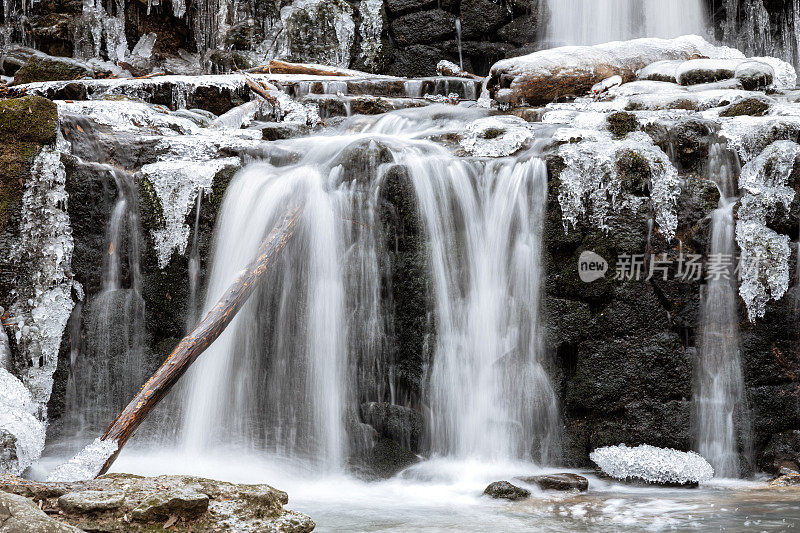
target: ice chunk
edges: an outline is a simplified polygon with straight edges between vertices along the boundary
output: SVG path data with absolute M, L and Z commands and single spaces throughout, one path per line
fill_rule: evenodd
M 616 479 L 623 480 L 643 481 L 656 484 L 693 484 L 709 480 L 713 477 L 714 473 L 712 466 L 701 456 L 694 452 L 684 452 L 669 448 L 660 448 L 648 445 L 642 445 L 634 447 L 627 447 L 624 443 L 617 446 L 609 446 L 596 449 L 590 454 L 590 459 L 598 465 L 604 473 Z
M 38 406 L 23 383 L 4 368 L 0 368 L 0 474 L 8 474 L 19 475 L 39 458 L 44 447 L 45 437 L 45 427 L 43 422 L 37 418 Z M 0 343 L 5 337 L 5 333 L 0 331 Z
M 366 67 L 373 69 L 378 67 L 377 62 L 382 49 L 381 38 L 383 27 L 383 18 L 382 14 L 383 0 L 361 0 L 359 6 L 359 10 L 361 17 L 359 32 L 361 39 L 361 57 Z
M 47 482 L 75 482 L 79 481 L 90 480 L 96 477 L 107 460 L 117 451 L 118 447 L 116 441 L 97 438 L 71 459 L 67 462 L 57 467 L 51 472 L 47 478 Z
M 782 206 L 786 213 L 795 196 L 795 191 L 787 185 L 789 177 L 800 154 L 800 145 L 791 141 L 776 141 L 767 147 L 762 153 L 743 168 L 739 178 L 739 186 L 743 193 L 736 228 L 737 243 L 741 250 L 741 280 L 739 292 L 748 310 L 748 317 L 752 321 L 764 315 L 767 301 L 780 299 L 789 287 L 789 236 L 779 234 L 767 226 L 768 219 L 775 215 L 778 206 Z
M 764 89 L 772 85 L 775 75 L 773 68 L 768 64 L 764 62 L 750 60 L 739 63 L 734 74 L 736 79 L 740 81 L 745 89 L 750 90 Z
M 754 57 L 749 59 L 770 65 L 774 73 L 773 84 L 776 89 L 791 89 L 795 87 L 797 83 L 797 74 L 795 69 L 792 64 L 774 57 Z
M 500 157 L 510 155 L 516 152 L 529 140 L 533 137 L 526 121 L 518 117 L 512 116 L 496 116 L 478 119 L 467 125 L 465 132 L 460 142 L 461 147 L 471 154 L 480 157 Z

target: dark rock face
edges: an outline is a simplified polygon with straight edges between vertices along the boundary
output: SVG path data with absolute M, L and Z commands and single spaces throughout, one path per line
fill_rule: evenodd
M 390 478 L 402 470 L 420 461 L 420 459 L 417 455 L 406 449 L 392 439 L 382 438 L 377 441 L 367 455 L 365 463 L 369 469 L 370 475 L 382 479 Z
M 796 472 L 800 472 L 800 430 L 792 430 L 773 435 L 766 447 L 759 461 L 759 467 L 768 472 L 775 474 L 779 474 L 784 469 Z
M 498 481 L 492 483 L 485 488 L 484 494 L 496 499 L 505 499 L 514 501 L 529 497 L 531 493 L 526 489 L 514 485 L 506 481 Z
M 411 451 L 420 452 L 424 423 L 422 415 L 412 409 L 388 403 L 369 402 L 361 405 L 361 415 L 363 420 L 374 428 L 381 437 L 392 439 Z
M 399 17 L 391 23 L 391 29 L 392 35 L 397 43 L 402 46 L 439 41 L 455 37 L 455 17 L 440 9 L 428 11 L 417 12 Z
M 551 490 L 566 491 L 573 490 L 584 491 L 588 490 L 588 480 L 584 477 L 576 474 L 568 473 L 553 474 L 523 477 L 517 478 L 526 483 L 531 485 L 535 485 L 544 490 Z

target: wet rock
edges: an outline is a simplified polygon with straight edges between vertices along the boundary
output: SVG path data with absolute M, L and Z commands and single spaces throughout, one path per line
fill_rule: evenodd
M 94 77 L 94 71 L 86 67 L 82 66 L 73 60 L 50 57 L 46 57 L 34 56 L 21 68 L 15 73 L 13 85 L 19 85 L 33 82 L 54 81 L 71 80 Z
M 763 116 L 767 114 L 771 106 L 769 99 L 753 97 L 754 98 L 745 98 L 729 105 L 718 114 L 722 117 L 749 116 Z
M 544 490 L 550 490 L 567 491 L 571 490 L 586 491 L 589 484 L 587 478 L 573 473 L 559 473 L 534 476 L 521 477 L 517 478 L 526 483 L 531 485 L 535 485 Z
M 123 505 L 125 498 L 123 492 L 113 491 L 100 491 L 86 490 L 88 491 L 73 492 L 65 494 L 58 499 L 58 505 L 65 513 L 84 513 L 99 512 L 117 509 Z
M 476 37 L 481 38 L 499 28 L 509 18 L 510 14 L 508 10 L 500 3 L 489 0 L 462 0 L 460 4 L 460 14 L 463 39 L 471 39 Z
M 711 142 L 711 133 L 714 129 L 713 123 L 699 118 L 689 117 L 676 120 L 656 121 L 651 122 L 644 128 L 646 133 L 652 138 L 654 143 L 666 153 L 671 155 L 684 170 L 696 169 L 700 171 L 706 163 Z
M 526 489 L 514 485 L 507 481 L 496 481 L 487 486 L 483 493 L 495 499 L 505 499 L 514 501 L 529 497 L 531 493 Z
M 394 14 L 399 14 L 421 9 L 422 8 L 426 8 L 436 4 L 436 0 L 386 0 L 386 5 L 389 11 Z
M 538 23 L 536 17 L 532 15 L 525 15 L 527 16 L 518 17 L 507 24 L 499 28 L 497 32 L 500 39 L 518 46 L 522 46 L 530 43 L 535 42 L 538 29 Z
M 401 46 L 423 43 L 430 43 L 455 37 L 455 18 L 451 14 L 439 9 L 427 11 L 416 12 L 396 18 L 391 24 L 391 32 L 396 42 Z
M 361 405 L 361 415 L 363 420 L 374 428 L 380 436 L 394 440 L 410 450 L 419 452 L 424 425 L 424 420 L 420 413 L 410 408 L 385 402 L 369 402 Z
M 81 530 L 58 521 L 48 516 L 33 502 L 25 497 L 0 491 L 0 530 L 4 533 L 79 533 Z
M 372 473 L 379 478 L 384 479 L 390 478 L 402 470 L 420 461 L 420 457 L 409 450 L 404 448 L 398 443 L 392 439 L 382 438 L 377 441 L 369 452 L 366 462 Z
M 153 493 L 145 498 L 131 513 L 134 520 L 149 522 L 165 520 L 174 515 L 188 519 L 193 519 L 205 513 L 208 508 L 209 496 L 188 488 L 178 488 Z
M 435 75 L 436 70 L 436 66 L 443 57 L 443 53 L 441 49 L 428 45 L 412 45 L 405 48 L 396 48 L 393 53 L 392 61 L 389 67 L 388 73 L 395 76 L 407 76 L 414 77 Z M 446 59 L 457 60 L 457 57 L 448 57 Z
M 783 469 L 794 471 L 795 473 L 800 472 L 800 430 L 791 430 L 773 435 L 766 447 L 759 461 L 759 466 L 767 472 L 774 474 L 781 474 Z
M 629 133 L 638 129 L 638 121 L 635 115 L 631 113 L 621 111 L 621 112 L 610 113 L 606 119 L 606 125 L 608 129 L 614 136 L 619 138 L 623 137 Z
M 800 474 L 786 474 L 788 475 L 783 475 L 772 481 L 770 483 L 771 486 L 784 486 L 782 487 L 791 486 L 795 486 L 800 485 Z
M 288 139 L 309 134 L 310 129 L 308 125 L 296 123 L 276 122 L 274 123 L 266 123 L 262 128 L 262 139 L 270 141 Z

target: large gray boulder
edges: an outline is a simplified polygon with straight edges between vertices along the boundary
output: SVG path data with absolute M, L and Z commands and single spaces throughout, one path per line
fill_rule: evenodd
M 79 533 L 81 530 L 53 519 L 46 514 L 30 500 L 25 497 L 0 491 L 0 533 Z

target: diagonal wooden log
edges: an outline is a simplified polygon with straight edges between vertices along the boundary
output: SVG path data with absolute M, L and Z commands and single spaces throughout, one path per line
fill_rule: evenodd
M 190 366 L 222 333 L 248 299 L 265 273 L 274 265 L 280 253 L 293 236 L 299 219 L 302 213 L 302 207 L 295 205 L 288 208 L 280 222 L 274 227 L 261 244 L 256 256 L 229 287 L 225 293 L 203 319 L 177 346 L 157 371 L 143 386 L 139 392 L 111 424 L 101 438 L 102 442 L 109 440 L 116 442 L 117 446 L 116 450 L 106 461 L 97 475 L 105 474 L 127 441 L 152 410 L 169 391 Z

